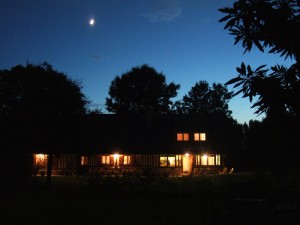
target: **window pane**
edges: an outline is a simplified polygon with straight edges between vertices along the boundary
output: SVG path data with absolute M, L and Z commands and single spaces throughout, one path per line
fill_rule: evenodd
M 106 156 L 106 164 L 110 164 L 110 156 Z
M 175 157 L 168 157 L 169 166 L 171 167 L 175 167 Z
M 210 156 L 206 159 L 208 159 L 207 162 L 208 160 L 208 165 L 215 165 L 215 158 L 212 156 Z
M 182 163 L 181 162 L 182 160 L 181 155 L 176 155 L 176 160 L 178 168 L 179 167 L 181 167 Z
M 101 156 L 101 164 L 106 164 L 106 156 Z
M 124 156 L 124 160 L 123 164 L 126 165 L 131 164 L 131 156 Z
M 207 165 L 207 156 L 205 155 L 201 157 L 201 165 Z
M 177 133 L 177 141 L 183 141 L 183 134 L 181 133 Z
M 218 153 L 216 156 L 216 165 L 221 165 L 220 162 L 220 155 Z
M 200 140 L 202 141 L 206 141 L 206 133 L 200 133 Z
M 194 141 L 200 141 L 200 134 L 198 133 L 194 133 Z
M 161 156 L 160 159 L 160 166 L 165 167 L 167 166 L 168 160 L 167 162 L 167 157 L 163 156 Z
M 183 140 L 185 141 L 189 141 L 189 134 L 188 133 L 184 133 L 183 136 Z

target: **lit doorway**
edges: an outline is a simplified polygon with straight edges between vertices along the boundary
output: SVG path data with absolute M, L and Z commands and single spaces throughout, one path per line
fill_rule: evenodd
M 183 166 L 182 164 L 183 168 L 182 166 L 183 170 L 183 173 L 188 174 L 190 174 L 192 172 L 192 168 L 193 158 L 191 154 L 187 153 L 184 156 L 183 154 L 182 160 Z

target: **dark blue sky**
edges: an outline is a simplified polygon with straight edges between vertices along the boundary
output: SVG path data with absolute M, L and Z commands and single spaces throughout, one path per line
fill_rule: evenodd
M 105 101 L 110 83 L 116 75 L 120 75 L 135 66 L 147 64 L 164 73 L 168 82 L 173 81 L 181 85 L 177 99 L 182 98 L 196 82 L 203 80 L 220 83 L 224 83 L 236 75 L 235 68 L 244 62 L 255 67 L 265 64 L 271 66 L 277 63 L 290 64 L 276 55 L 263 54 L 254 48 L 251 53 L 244 54 L 241 45 L 233 46 L 234 40 L 218 21 L 223 15 L 216 9 L 227 6 L 231 6 L 234 1 L 230 0 L 69 0 L 0 0 L 0 69 L 8 69 L 18 64 L 48 62 L 57 70 L 64 73 L 73 78 L 81 80 L 83 85 L 83 91 L 93 104 L 99 108 L 105 109 Z M 239 96 L 230 101 L 230 108 L 233 112 L 233 117 L 240 122 L 247 122 L 251 119 L 258 119 L 250 105 L 249 101 Z M 95 18 L 95 24 L 90 27 L 89 22 L 91 18 Z

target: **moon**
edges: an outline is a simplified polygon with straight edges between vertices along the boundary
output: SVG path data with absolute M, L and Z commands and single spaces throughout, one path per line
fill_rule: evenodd
M 90 26 L 93 26 L 95 24 L 95 20 L 94 19 L 90 19 L 89 22 Z

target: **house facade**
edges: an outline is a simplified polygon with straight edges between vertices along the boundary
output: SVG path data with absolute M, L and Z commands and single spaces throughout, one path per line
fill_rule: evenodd
M 130 172 L 142 171 L 146 169 L 150 169 L 156 173 L 162 173 L 177 176 L 193 174 L 220 173 L 223 171 L 225 163 L 223 154 L 214 148 L 213 141 L 210 137 L 211 130 L 207 128 L 208 121 L 204 121 L 198 116 L 191 117 L 187 116 L 170 115 L 150 116 L 133 115 L 129 116 L 105 115 L 101 115 L 87 120 L 87 129 L 85 134 L 86 148 L 81 153 L 71 154 L 55 154 L 52 167 L 54 174 L 71 174 L 96 173 L 102 173 L 118 171 L 123 173 Z M 36 174 L 44 173 L 47 168 L 48 154 L 38 153 L 33 155 L 33 162 Z

